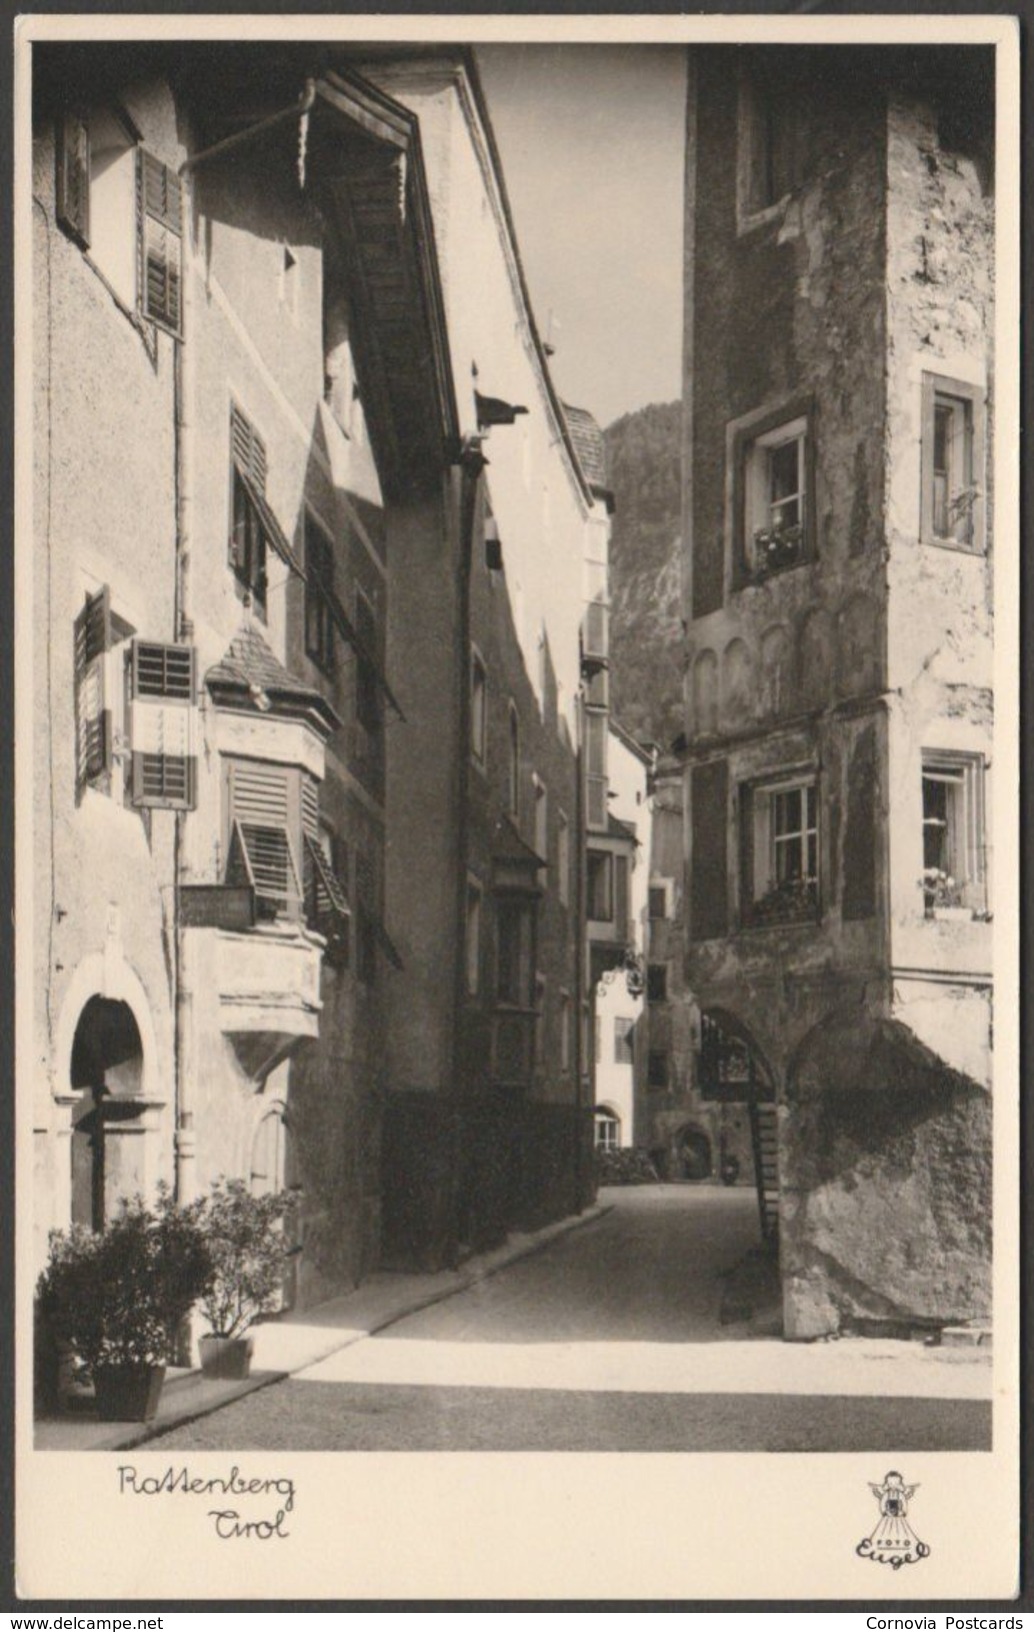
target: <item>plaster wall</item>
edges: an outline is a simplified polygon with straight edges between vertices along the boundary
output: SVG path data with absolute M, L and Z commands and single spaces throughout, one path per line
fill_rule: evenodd
M 44 736 L 34 757 L 34 1006 L 37 1067 L 31 1109 L 37 1139 L 36 1253 L 43 1258 L 48 1228 L 68 1225 L 71 1205 L 69 1140 L 72 1111 L 80 1095 L 70 1087 L 71 1048 L 78 1017 L 91 995 L 128 1001 L 145 1045 L 141 1094 L 154 1107 L 143 1113 L 142 1153 L 131 1165 L 132 1180 L 151 1193 L 159 1179 L 172 1177 L 172 1047 L 170 1001 L 173 815 L 140 813 L 126 806 L 122 764 L 117 755 L 107 791 L 86 790 L 76 798 L 73 625 L 87 595 L 109 585 L 112 613 L 141 636 L 169 640 L 173 633 L 174 550 L 173 340 L 138 321 L 112 292 L 95 260 L 58 227 L 55 218 L 55 149 L 53 124 L 42 123 L 33 145 L 34 352 L 36 387 L 33 490 L 35 638 L 34 703 Z M 123 102 L 151 151 L 175 166 L 182 156 L 171 98 L 160 84 L 137 84 L 128 89 Z M 106 660 L 115 731 L 120 731 L 124 645 L 117 644 Z M 132 243 L 134 220 L 116 222 Z

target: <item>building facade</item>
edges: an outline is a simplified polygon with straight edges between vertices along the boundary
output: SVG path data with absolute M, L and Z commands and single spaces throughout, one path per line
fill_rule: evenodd
M 786 1336 L 808 1339 L 863 1320 L 936 1325 L 987 1318 L 990 1297 L 991 973 L 989 806 L 991 736 L 992 72 L 982 51 L 692 50 L 687 145 L 684 540 L 688 640 L 686 762 L 686 988 L 701 1020 L 696 1070 L 711 1081 L 744 1079 L 747 1099 L 777 1105 L 778 1215 Z
M 222 1174 L 300 1194 L 296 1264 L 284 1297 L 303 1306 L 356 1283 L 391 1252 L 428 1264 L 517 1221 L 570 1212 L 590 1193 L 591 1110 L 582 1077 L 582 629 L 587 558 L 607 515 L 581 468 L 533 330 L 493 152 L 469 64 L 449 62 L 448 110 L 466 85 L 469 121 L 401 97 L 323 48 L 163 47 L 38 47 L 35 61 L 34 222 L 36 715 L 47 750 L 35 756 L 36 1251 L 42 1261 L 48 1230 L 75 1221 L 101 1228 L 120 1198 L 165 1183 L 187 1201 Z M 505 1100 L 508 1187 L 488 1226 L 470 1223 L 483 1143 L 496 1150 L 497 1126 L 460 1125 L 415 1214 L 399 1223 L 409 1131 L 400 1112 L 416 1075 L 420 1090 Z M 523 330 L 510 345 L 486 318 L 475 335 L 459 248 L 462 211 L 480 216 L 491 199 L 499 301 Z M 449 196 L 456 237 L 441 214 L 446 145 L 464 129 L 470 158 Z M 503 426 L 487 394 L 528 407 L 527 428 Z M 473 890 L 485 894 L 485 943 L 474 953 Z M 481 446 L 492 427 L 492 483 Z M 508 759 L 512 710 L 520 753 Z
M 651 846 L 651 814 L 648 793 L 648 773 L 652 757 L 611 718 L 608 746 L 609 820 L 607 831 L 590 835 L 587 859 L 587 928 L 590 960 L 600 972 L 593 992 L 595 1049 L 595 1142 L 598 1150 L 626 1149 L 644 1143 L 637 1113 L 636 1088 L 649 1047 L 646 1019 L 646 987 L 643 962 L 648 901 L 648 875 Z

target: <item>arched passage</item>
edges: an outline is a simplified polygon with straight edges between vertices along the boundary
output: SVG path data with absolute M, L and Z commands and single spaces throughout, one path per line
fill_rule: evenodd
M 94 995 L 84 1005 L 75 1028 L 71 1050 L 70 1085 L 79 1095 L 72 1113 L 71 1162 L 71 1221 L 100 1231 L 120 1198 L 143 1190 L 141 1099 L 143 1072 L 143 1045 L 134 1013 L 126 1002 Z
M 761 1232 L 765 1241 L 774 1239 L 778 1229 L 779 1199 L 779 1158 L 774 1076 L 762 1052 L 747 1026 L 732 1012 L 717 1007 L 702 1013 L 698 1084 L 702 1098 L 720 1103 L 724 1118 L 728 1106 L 743 1105 L 747 1109 Z M 720 1158 L 723 1169 L 733 1152 L 727 1149 L 724 1128 Z

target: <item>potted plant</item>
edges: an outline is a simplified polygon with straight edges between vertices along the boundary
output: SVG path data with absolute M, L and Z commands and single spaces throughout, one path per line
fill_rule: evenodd
M 964 904 L 962 886 L 951 876 L 941 869 L 933 867 L 924 869 L 920 882 L 923 891 L 925 916 L 945 920 L 970 920 L 973 912 Z
M 249 1372 L 254 1343 L 247 1330 L 261 1315 L 273 1312 L 279 1305 L 288 1260 L 294 1251 L 286 1225 L 295 1210 L 296 1198 L 290 1191 L 254 1196 L 242 1180 L 221 1178 L 202 1204 L 202 1218 L 213 1265 L 213 1276 L 199 1303 L 210 1330 L 199 1342 L 202 1370 L 209 1377 L 243 1379 Z
M 213 1266 L 195 1208 L 178 1208 L 164 1189 L 153 1211 L 138 1197 L 122 1202 L 114 1218 L 98 1233 L 81 1226 L 51 1233 L 49 1262 L 38 1283 L 39 1305 L 53 1339 L 66 1345 L 86 1365 L 93 1383 L 98 1414 L 105 1421 L 147 1421 L 156 1413 L 166 1366 L 175 1348 L 177 1329 L 210 1280 Z

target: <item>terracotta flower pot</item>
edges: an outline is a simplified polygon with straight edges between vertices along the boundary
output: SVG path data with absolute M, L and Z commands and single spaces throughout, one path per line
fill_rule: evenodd
M 94 1367 L 92 1373 L 98 1415 L 102 1421 L 150 1421 L 156 1415 L 165 1373 L 165 1365 L 133 1364 L 115 1364 Z
M 207 1377 L 225 1380 L 241 1380 L 249 1376 L 254 1344 L 250 1336 L 229 1338 L 215 1335 L 205 1335 L 199 1341 L 202 1373 Z

